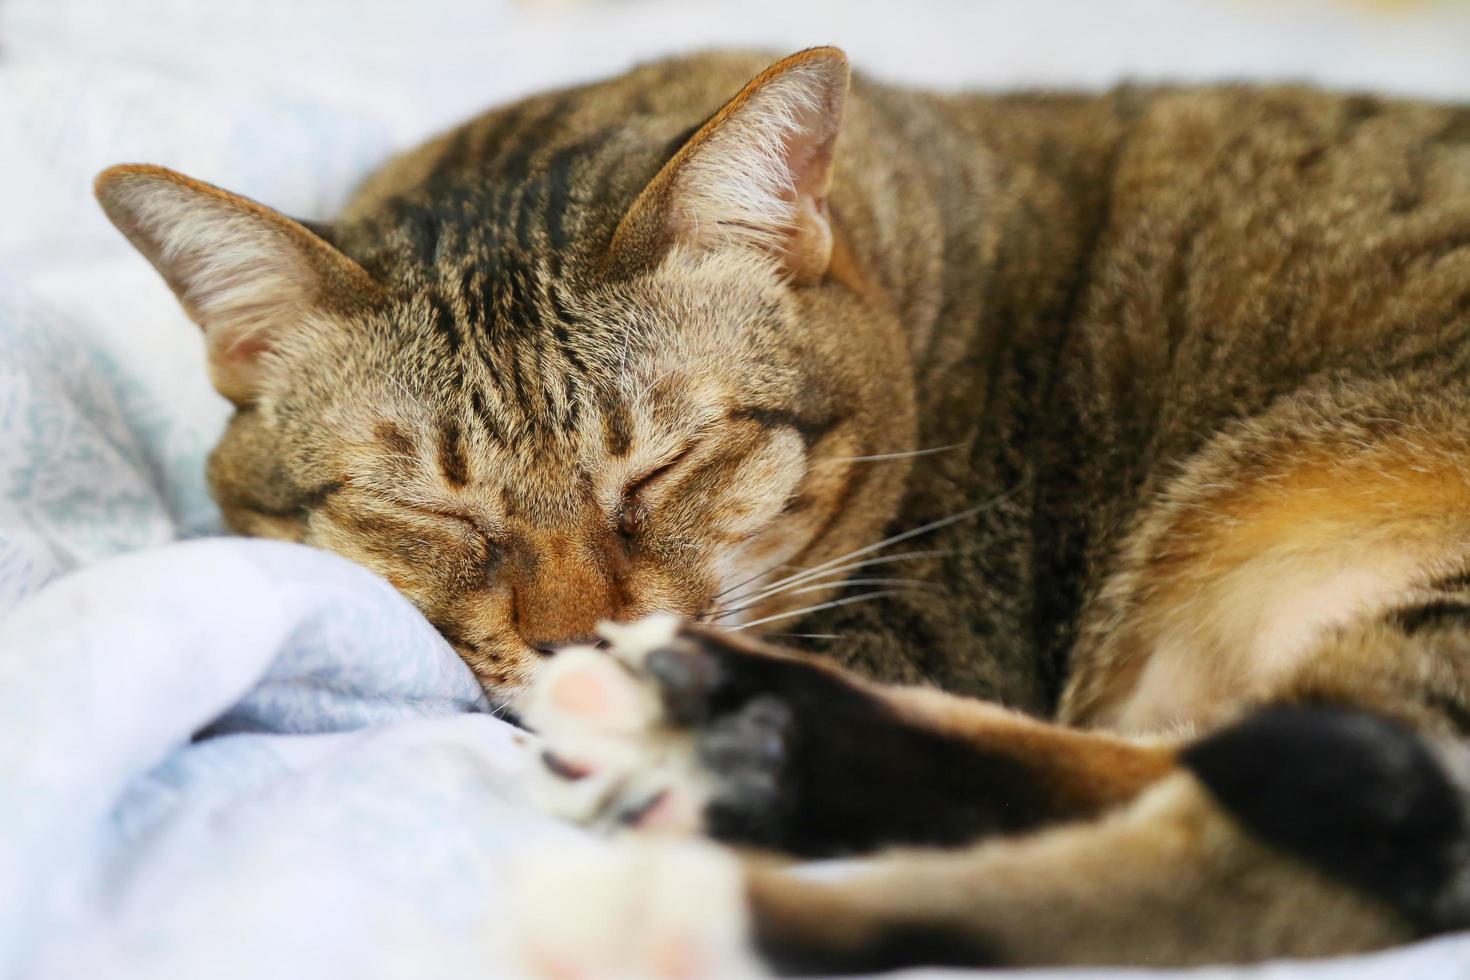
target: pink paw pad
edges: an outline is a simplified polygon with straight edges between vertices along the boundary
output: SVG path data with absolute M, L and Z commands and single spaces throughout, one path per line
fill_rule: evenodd
M 576 720 L 579 725 L 610 733 L 633 733 L 646 727 L 655 711 L 648 693 L 640 689 L 624 668 L 611 658 L 591 651 L 570 650 L 562 653 L 549 672 L 542 693 L 544 708 L 558 715 Z

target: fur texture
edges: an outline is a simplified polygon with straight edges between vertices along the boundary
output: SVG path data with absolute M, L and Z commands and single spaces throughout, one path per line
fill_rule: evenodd
M 1125 88 L 1106 94 L 933 95 L 848 77 L 844 56 L 829 47 L 792 55 L 700 54 L 496 109 L 388 164 L 330 226 L 311 227 L 159 167 L 117 167 L 98 178 L 101 202 L 204 327 L 216 383 L 240 408 L 210 462 L 210 482 L 232 528 L 329 547 L 379 571 L 417 603 L 497 696 L 516 696 L 545 735 L 545 805 L 585 822 L 691 832 L 805 855 L 941 844 L 964 850 L 881 857 L 872 875 L 840 883 L 802 881 L 754 864 L 743 877 L 755 937 L 773 958 L 811 970 L 929 962 L 1195 962 L 1368 949 L 1470 921 L 1470 886 L 1453 863 L 1466 853 L 1463 738 L 1470 730 L 1470 109 L 1286 87 Z M 605 636 L 621 666 L 594 650 L 550 656 L 612 622 L 658 612 L 702 621 L 705 631 Z M 1373 843 L 1359 852 L 1316 833 L 1338 812 Z M 818 664 L 744 641 L 758 632 L 830 658 Z

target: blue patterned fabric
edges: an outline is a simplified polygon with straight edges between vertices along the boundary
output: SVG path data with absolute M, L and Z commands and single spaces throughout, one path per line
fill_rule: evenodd
M 182 502 L 166 500 L 156 463 L 143 449 L 149 426 L 146 404 L 103 354 L 84 342 L 67 318 L 25 300 L 14 286 L 0 281 L 0 472 L 0 611 L 6 610 L 53 577 L 84 563 L 174 539 L 176 523 L 172 511 Z

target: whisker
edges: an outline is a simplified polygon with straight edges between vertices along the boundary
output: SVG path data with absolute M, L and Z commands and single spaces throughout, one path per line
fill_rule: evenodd
M 836 587 L 846 587 L 858 585 L 882 585 L 911 587 L 921 589 L 936 589 L 940 587 L 924 579 L 892 577 L 856 577 L 858 578 L 845 579 L 835 583 L 826 581 L 789 590 L 789 594 L 798 594 Z
M 684 369 L 682 365 L 680 365 L 665 371 L 644 385 L 644 386 L 638 394 L 639 399 L 644 397 L 665 379 Z
M 834 640 L 843 638 L 843 634 L 817 633 L 808 633 L 781 632 L 764 634 L 768 637 L 806 638 L 817 639 L 830 639 Z
M 496 718 L 505 718 L 508 714 L 514 719 L 512 708 L 512 702 L 509 700 L 501 700 L 497 702 L 492 702 L 488 713 L 489 717 Z M 513 723 L 518 723 L 513 720 Z
M 915 528 L 896 534 L 869 545 L 854 550 L 813 567 L 805 573 L 792 576 L 766 586 L 772 588 L 785 584 L 794 579 L 819 572 L 852 558 L 867 554 L 906 540 L 950 526 L 973 517 L 991 508 L 1015 491 L 1014 489 L 982 503 L 947 517 L 932 521 Z
M 784 589 L 775 594 L 799 594 L 833 588 L 847 588 L 862 585 L 885 585 L 902 586 L 919 590 L 929 589 L 934 590 L 939 589 L 937 585 L 926 580 L 909 577 L 858 577 L 854 578 L 833 580 L 825 578 L 817 583 L 795 588 Z M 776 596 L 760 597 L 742 605 L 721 609 L 713 618 L 722 618 L 760 604 Z
M 841 575 L 862 568 L 919 558 L 932 557 L 944 557 L 961 553 L 962 549 L 924 549 L 904 552 L 861 560 L 827 569 L 807 569 L 802 571 L 820 572 L 822 578 Z M 729 603 L 742 603 L 748 601 L 758 601 L 770 594 L 777 594 L 789 586 L 811 581 L 811 577 L 795 576 L 787 585 L 771 586 L 730 599 Z M 709 614 L 716 618 L 731 610 L 727 605 L 722 612 Z
M 847 560 L 914 538 L 969 519 L 994 507 L 1019 489 L 1018 485 L 1001 494 L 997 494 L 989 500 L 946 517 L 906 530 L 834 558 L 812 567 L 804 572 L 792 574 L 767 585 L 765 589 L 778 589 L 796 580 L 813 576 Z
M 872 592 L 837 599 L 782 613 L 776 614 L 728 628 L 731 632 L 744 630 L 770 622 L 773 622 L 812 612 L 849 605 L 863 601 L 873 600 L 898 594 L 900 590 L 879 590 Z
M 834 461 L 851 462 L 879 461 L 921 457 L 940 453 L 962 448 L 965 443 L 956 443 L 948 445 L 918 450 L 857 456 L 841 457 L 833 457 Z
M 410 404 L 415 404 L 422 400 L 416 398 L 402 382 L 402 381 L 393 376 L 389 375 L 385 379 L 392 384 L 408 399 Z
M 788 562 L 782 561 L 767 567 L 745 579 L 729 587 L 711 598 L 711 602 L 717 600 L 731 592 L 758 579 L 771 572 L 783 567 L 787 567 Z
M 840 566 L 851 559 L 942 528 L 977 515 L 997 505 L 1021 489 L 1025 481 L 971 508 L 892 536 L 803 570 L 764 586 L 767 592 L 832 570 L 834 566 Z M 773 570 L 782 567 L 779 563 L 727 589 L 712 598 L 717 599 Z M 748 594 L 731 600 L 736 603 L 753 597 Z M 861 565 L 842 566 L 851 569 Z

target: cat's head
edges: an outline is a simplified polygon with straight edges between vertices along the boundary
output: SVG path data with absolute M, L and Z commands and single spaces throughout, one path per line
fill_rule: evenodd
M 238 409 L 209 464 L 211 487 L 233 529 L 327 547 L 380 572 L 416 603 L 492 689 L 522 686 L 552 646 L 589 637 L 597 623 L 666 610 L 737 626 L 821 601 L 834 581 L 819 575 L 807 589 L 756 600 L 761 585 L 870 543 L 895 512 L 905 467 L 865 465 L 854 457 L 909 448 L 914 423 L 907 346 L 895 317 L 847 252 L 827 201 L 849 79 L 841 51 L 808 50 L 770 67 L 683 141 L 660 146 L 631 124 L 587 138 L 512 151 L 411 184 L 332 227 L 306 226 L 240 197 L 158 167 L 116 166 L 98 177 L 98 196 L 111 219 L 156 267 L 204 332 L 213 383 Z M 606 169 L 649 164 L 633 184 Z

